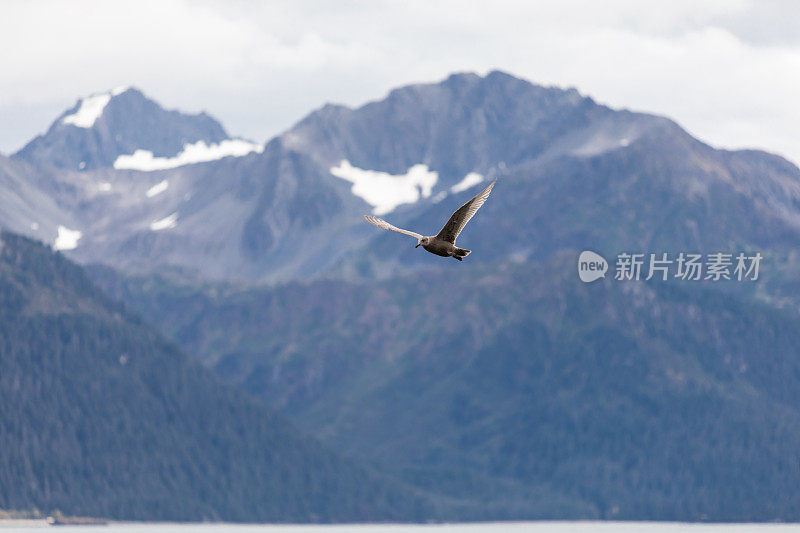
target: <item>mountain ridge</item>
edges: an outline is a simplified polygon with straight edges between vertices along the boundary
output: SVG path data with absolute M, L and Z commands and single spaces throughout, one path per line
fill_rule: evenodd
M 782 248 L 794 242 L 799 199 L 797 168 L 751 151 L 725 153 L 699 142 L 668 118 L 605 107 L 573 90 L 539 86 L 498 71 L 485 75 L 455 74 L 440 82 L 400 87 L 381 99 L 353 108 L 328 105 L 310 113 L 293 127 L 269 141 L 259 152 L 170 168 L 160 167 L 156 155 L 142 171 L 107 167 L 64 173 L 43 193 L 53 198 L 70 220 L 57 224 L 82 235 L 69 255 L 84 264 L 102 262 L 132 273 L 181 271 L 200 279 L 274 283 L 300 278 L 382 276 L 436 265 L 402 247 L 402 254 L 388 253 L 400 245 L 395 236 L 379 234 L 364 226 L 361 215 L 379 210 L 397 226 L 411 225 L 426 233 L 438 231 L 447 212 L 464 202 L 471 191 L 454 192 L 469 175 L 472 183 L 501 178 L 491 201 L 462 236 L 466 246 L 487 252 L 470 256 L 471 262 L 529 256 L 544 243 L 586 247 L 597 242 L 577 243 L 570 226 L 593 232 L 610 225 L 609 236 L 600 236 L 618 248 L 630 245 L 618 227 L 592 215 L 596 203 L 625 204 L 632 186 L 644 203 L 629 223 L 643 227 L 666 200 L 687 216 L 664 220 L 683 240 L 669 245 L 691 245 L 685 224 L 701 225 L 725 204 L 739 205 L 738 220 L 749 225 L 749 218 L 759 218 L 766 231 L 786 233 Z M 488 232 L 478 229 L 487 220 L 502 227 L 507 222 L 519 243 L 515 250 L 501 248 Z M 579 171 L 591 177 L 572 177 L 569 190 L 564 175 Z M 40 232 L 37 237 L 55 241 L 57 228 L 51 226 L 48 237 Z M 709 188 L 719 189 L 723 201 L 709 196 Z M 615 209 L 608 217 L 618 220 L 625 210 Z M 520 197 L 533 202 L 528 209 L 517 203 Z M 546 232 L 537 229 L 542 223 L 556 227 Z M 761 238 L 758 227 L 748 228 L 757 240 Z M 47 171 L 29 166 L 28 174 Z M 542 197 L 553 197 L 550 202 L 536 203 Z M 31 231 L 16 223 L 15 231 Z

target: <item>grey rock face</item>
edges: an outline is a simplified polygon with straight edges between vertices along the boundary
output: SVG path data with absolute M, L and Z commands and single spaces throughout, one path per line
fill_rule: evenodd
M 439 172 L 442 186 L 451 186 L 469 172 L 490 173 L 502 166 L 509 166 L 531 159 L 544 152 L 553 140 L 614 113 L 574 91 L 537 86 L 496 70 L 483 78 L 474 74 L 454 74 L 441 83 L 413 85 L 394 90 L 384 99 L 353 110 L 338 106 L 327 106 L 306 118 L 284 136 L 288 147 L 312 153 L 315 159 L 326 165 L 334 164 L 344 157 L 357 167 L 401 174 L 414 164 L 423 163 Z
M 53 243 L 60 225 L 71 229 L 77 226 L 75 217 L 69 208 L 59 204 L 57 198 L 67 198 L 74 194 L 74 189 L 60 181 L 51 170 L 33 167 L 23 162 L 0 156 L 0 228 L 28 235 L 49 243 Z

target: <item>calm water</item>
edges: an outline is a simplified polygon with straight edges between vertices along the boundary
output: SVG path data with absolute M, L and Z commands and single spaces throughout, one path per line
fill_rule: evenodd
M 382 525 L 259 525 L 217 524 L 166 524 L 160 523 L 114 524 L 106 526 L 58 526 L 54 531 L 58 533 L 185 533 L 197 531 L 204 533 L 341 533 L 349 532 L 360 533 L 499 533 L 503 532 L 518 533 L 528 532 L 535 533 L 634 533 L 638 532 L 653 533 L 767 533 L 800 532 L 800 524 L 702 524 L 639 522 L 505 522 L 499 523 L 442 524 L 430 525 L 406 525 L 396 524 Z M 0 526 L 1 533 L 18 532 L 29 532 L 35 529 L 50 529 L 52 525 L 40 528 Z

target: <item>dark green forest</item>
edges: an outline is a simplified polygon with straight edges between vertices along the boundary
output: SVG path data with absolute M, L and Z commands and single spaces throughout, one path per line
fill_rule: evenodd
M 219 383 L 209 372 L 188 358 L 174 345 L 103 295 L 77 266 L 37 243 L 5 232 L 0 239 L 0 508 L 58 510 L 68 514 L 144 520 L 331 521 L 422 519 L 435 515 L 428 500 L 332 453 L 241 392 Z

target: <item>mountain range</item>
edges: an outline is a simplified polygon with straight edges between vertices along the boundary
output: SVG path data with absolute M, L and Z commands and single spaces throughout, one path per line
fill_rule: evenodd
M 800 221 L 800 169 L 780 156 L 757 150 L 721 150 L 703 143 L 666 117 L 609 108 L 572 89 L 543 87 L 498 71 L 487 74 L 457 73 L 440 82 L 405 86 L 358 108 L 327 104 L 263 145 L 230 137 L 212 117 L 165 111 L 136 89 L 116 90 L 82 99 L 22 150 L 0 161 L 0 226 L 42 240 L 88 268 L 91 279 L 227 384 L 270 408 L 334 451 L 393 481 L 411 501 L 421 494 L 433 508 L 403 508 L 400 519 L 443 517 L 466 519 L 579 518 L 691 520 L 797 520 L 800 375 L 797 358 Z M 748 281 L 615 281 L 615 258 L 622 253 L 762 253 L 760 278 Z M 463 265 L 414 250 L 414 241 L 368 226 L 361 216 L 371 213 L 424 234 L 435 234 L 455 209 L 495 177 L 499 180 L 490 198 L 458 239 L 473 252 Z M 607 279 L 584 285 L 575 273 L 578 254 L 588 248 L 610 260 Z
M 415 269 L 441 267 L 362 224 L 361 214 L 373 212 L 430 234 L 487 178 L 500 178 L 498 193 L 482 215 L 495 224 L 474 223 L 463 238 L 482 253 L 473 255 L 473 262 L 545 257 L 557 250 L 591 247 L 610 253 L 633 246 L 667 250 L 769 245 L 786 260 L 800 232 L 798 168 L 779 157 L 762 152 L 717 150 L 697 141 L 668 118 L 607 108 L 573 90 L 540 87 L 501 72 L 486 75 L 456 74 L 439 83 L 407 86 L 393 91 L 384 99 L 355 109 L 327 104 L 284 133 L 244 155 L 224 157 L 205 162 L 151 170 L 147 164 L 114 169 L 115 158 L 142 150 L 173 157 L 183 144 L 199 141 L 217 143 L 228 138 L 221 125 L 206 115 L 191 116 L 165 111 L 134 89 L 110 93 L 104 110 L 90 127 L 79 127 L 60 117 L 46 133 L 3 162 L 3 180 L 19 179 L 36 188 L 4 195 L 18 213 L 3 219 L 4 226 L 53 243 L 61 234 L 69 255 L 82 263 L 102 263 L 133 273 L 174 271 L 198 279 L 275 282 L 332 275 L 338 277 L 377 277 Z M 41 206 L 34 198 L 44 195 L 56 205 Z M 88 163 L 81 172 L 75 154 Z

